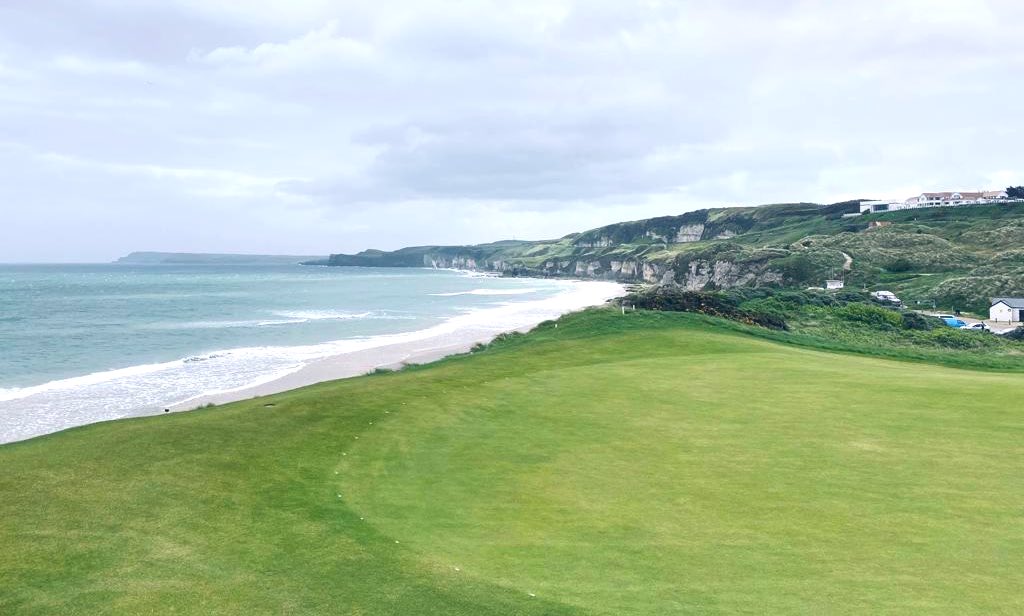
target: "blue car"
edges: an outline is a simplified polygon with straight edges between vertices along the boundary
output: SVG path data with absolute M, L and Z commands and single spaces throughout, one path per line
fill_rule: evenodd
M 943 322 L 948 326 L 955 328 L 962 328 L 966 326 L 966 322 L 962 320 L 955 317 L 943 316 L 945 317 L 941 317 Z

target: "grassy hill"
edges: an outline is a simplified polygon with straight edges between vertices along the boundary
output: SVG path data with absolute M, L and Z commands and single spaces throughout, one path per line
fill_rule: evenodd
M 485 350 L 421 368 L 328 383 L 275 396 L 189 413 L 97 424 L 0 448 L 0 614 L 581 614 L 758 613 L 1015 614 L 1024 610 L 1024 450 L 1019 396 L 1024 376 L 822 352 L 752 337 L 741 326 L 700 315 L 592 310 L 502 341 Z
M 430 266 L 491 270 L 513 275 L 592 277 L 630 281 L 676 283 L 693 290 L 757 286 L 797 287 L 822 286 L 826 278 L 843 276 L 851 286 L 895 290 L 906 300 L 951 309 L 986 311 L 990 296 L 1024 295 L 1024 203 L 950 208 L 931 208 L 847 218 L 842 214 L 857 210 L 856 201 L 826 206 L 805 203 L 702 210 L 679 215 L 616 224 L 548 241 L 514 241 L 472 246 L 431 246 L 407 248 L 393 252 L 367 251 L 354 255 L 332 255 L 326 263 L 335 265 Z

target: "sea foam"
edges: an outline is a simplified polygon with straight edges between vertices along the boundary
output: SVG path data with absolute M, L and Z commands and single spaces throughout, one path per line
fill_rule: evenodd
M 432 326 L 412 331 L 342 339 L 308 345 L 246 347 L 218 350 L 166 362 L 138 365 L 52 381 L 31 387 L 0 389 L 0 442 L 15 441 L 79 425 L 128 416 L 158 413 L 164 408 L 211 394 L 238 391 L 275 380 L 299 370 L 313 361 L 363 350 L 413 342 L 422 343 L 423 348 L 444 348 L 444 342 L 454 334 L 472 333 L 484 337 L 533 325 L 571 311 L 598 304 L 621 294 L 622 287 L 614 283 L 565 281 L 561 291 L 548 298 L 515 300 L 473 309 L 451 316 Z M 326 310 L 280 310 L 274 315 L 290 320 L 404 318 L 384 311 L 349 312 Z M 466 293 L 476 295 L 524 295 L 538 291 L 532 288 L 517 289 L 476 289 Z
M 511 289 L 491 289 L 483 288 L 465 291 L 442 293 L 432 293 L 431 296 L 444 297 L 462 296 L 466 295 L 487 296 L 508 296 L 529 294 L 538 292 L 540 290 L 535 288 Z

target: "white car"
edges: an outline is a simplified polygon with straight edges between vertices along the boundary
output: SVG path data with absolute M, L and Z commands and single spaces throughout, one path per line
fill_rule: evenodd
M 989 331 L 989 327 L 984 323 L 977 323 L 971 324 L 961 329 L 972 331 Z
M 884 291 L 876 291 L 871 293 L 871 296 L 878 301 L 892 304 L 898 306 L 902 306 L 902 301 L 892 292 L 882 290 Z

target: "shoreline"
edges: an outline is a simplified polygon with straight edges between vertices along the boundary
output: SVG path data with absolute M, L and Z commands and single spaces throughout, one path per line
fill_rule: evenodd
M 167 406 L 170 412 L 181 412 L 195 410 L 209 404 L 219 405 L 277 394 L 321 383 L 365 375 L 379 368 L 396 370 L 405 366 L 431 363 L 451 356 L 469 352 L 475 345 L 490 342 L 499 335 L 513 331 L 525 333 L 538 326 L 539 322 L 504 331 L 466 332 L 445 338 L 439 337 L 413 342 L 397 342 L 372 348 L 348 352 L 312 361 L 297 370 L 265 382 L 225 391 L 205 393 Z M 567 314 L 594 306 L 586 306 L 561 314 Z M 148 416 L 153 413 L 141 413 L 137 416 Z
M 602 289 L 597 293 L 582 294 L 574 289 L 552 298 L 570 300 L 564 304 L 547 306 L 533 317 L 508 327 L 494 327 L 474 323 L 462 326 L 457 315 L 438 326 L 416 332 L 379 337 L 372 346 L 345 352 L 314 360 L 293 371 L 272 379 L 229 390 L 208 392 L 166 405 L 163 412 L 180 412 L 194 410 L 210 404 L 219 405 L 281 393 L 324 382 L 364 375 L 378 368 L 397 369 L 407 365 L 431 363 L 450 356 L 469 352 L 476 344 L 487 343 L 502 334 L 512 332 L 526 333 L 544 321 L 606 303 L 625 294 L 626 286 L 618 283 L 576 280 L 583 289 Z M 135 412 L 130 416 L 147 416 L 162 414 L 161 410 Z M 508 308 L 520 309 L 529 303 L 509 303 Z M 548 304 L 550 299 L 536 303 Z
M 602 305 L 628 292 L 625 285 L 609 281 L 574 280 L 565 282 L 559 293 L 542 299 L 523 300 L 516 298 L 465 311 L 452 310 L 442 320 L 424 324 L 418 330 L 344 338 L 305 345 L 234 348 L 203 354 L 200 361 L 190 357 L 158 363 L 135 365 L 56 380 L 29 387 L 0 390 L 0 445 L 28 440 L 83 425 L 126 418 L 152 416 L 195 409 L 211 404 L 223 404 L 287 391 L 322 382 L 363 375 L 377 368 L 398 368 L 407 364 L 421 364 L 468 351 L 476 344 L 489 342 L 501 333 L 532 330 L 539 323 L 590 307 Z M 231 361 L 245 361 L 248 352 L 279 362 L 279 368 L 243 379 L 244 371 L 231 371 Z M 167 378 L 180 379 L 191 370 L 196 386 L 166 387 Z M 504 295 L 475 289 L 450 294 Z M 140 397 L 144 404 L 129 404 Z M 123 390 L 130 398 L 118 398 Z M 295 362 L 286 361 L 290 355 L 295 355 Z

